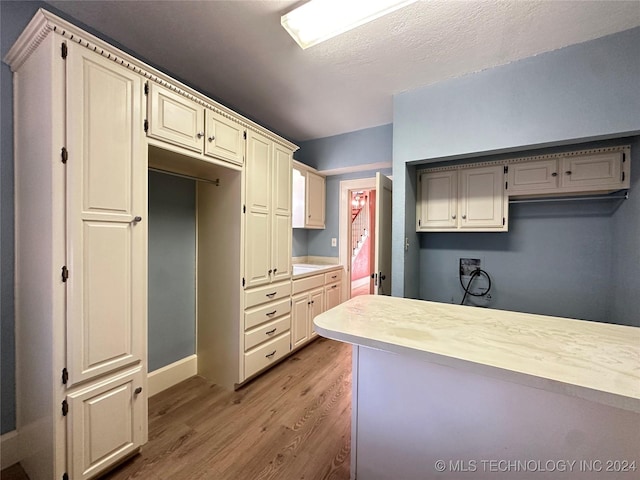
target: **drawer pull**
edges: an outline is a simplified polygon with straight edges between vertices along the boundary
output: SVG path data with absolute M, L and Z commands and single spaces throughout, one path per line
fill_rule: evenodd
M 275 333 L 277 329 L 278 328 L 274 328 L 271 330 L 264 333 L 267 335 L 271 335 Z
M 278 292 L 272 292 L 274 293 L 269 293 L 265 295 L 270 298 L 274 297 L 277 293 Z
M 270 312 L 266 313 L 267 314 L 265 315 L 270 317 L 276 314 L 277 310 L 272 311 L 274 312 Z
M 275 354 L 277 350 L 274 350 L 272 353 L 265 355 L 265 358 L 272 358 Z
M 337 278 L 337 275 L 334 275 L 330 278 L 335 279 Z
M 334 285 L 330 288 L 334 289 L 337 288 L 337 285 Z
M 134 390 L 134 394 L 136 395 L 140 395 L 138 394 L 142 393 L 142 387 L 138 387 Z

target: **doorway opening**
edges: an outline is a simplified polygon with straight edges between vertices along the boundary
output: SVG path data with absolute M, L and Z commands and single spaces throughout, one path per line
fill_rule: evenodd
M 347 277 L 349 281 L 343 282 L 343 298 L 348 299 L 354 296 L 373 293 L 373 283 L 370 276 L 374 269 L 373 258 L 375 250 L 375 226 L 370 216 L 375 213 L 375 177 L 360 179 L 340 181 L 339 237 L 340 253 L 340 262 L 347 270 Z M 366 192 L 367 197 L 359 213 L 362 217 L 357 217 L 354 202 L 355 197 L 358 196 L 358 207 Z M 363 228 L 367 228 L 366 235 Z
M 375 190 L 369 189 L 365 190 L 351 190 L 351 233 L 350 237 L 351 259 L 350 277 L 351 285 L 351 297 L 369 294 L 373 294 L 373 280 L 371 276 L 374 266 L 375 238 Z

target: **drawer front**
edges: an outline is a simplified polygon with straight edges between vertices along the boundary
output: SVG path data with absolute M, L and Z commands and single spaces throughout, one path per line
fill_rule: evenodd
M 248 308 L 285 297 L 289 297 L 291 293 L 291 281 L 280 283 L 272 284 L 257 288 L 250 289 L 245 291 L 245 308 Z
M 258 345 L 278 336 L 283 333 L 290 330 L 291 322 L 291 315 L 286 315 L 275 320 L 261 325 L 255 328 L 250 330 L 245 333 L 245 351 L 249 350 Z
M 280 336 L 261 345 L 250 351 L 245 353 L 245 379 L 274 363 L 285 355 L 291 350 L 290 339 L 290 332 L 288 331 Z
M 245 311 L 245 329 L 249 329 L 261 324 L 275 319 L 289 313 L 291 310 L 291 303 L 289 297 L 287 297 L 276 302 L 273 302 Z
M 317 275 L 295 280 L 293 282 L 293 295 L 304 291 L 323 286 L 324 284 L 324 274 Z
M 339 270 L 335 270 L 324 274 L 324 283 L 326 284 L 330 284 L 341 281 L 342 275 L 342 271 L 341 269 Z

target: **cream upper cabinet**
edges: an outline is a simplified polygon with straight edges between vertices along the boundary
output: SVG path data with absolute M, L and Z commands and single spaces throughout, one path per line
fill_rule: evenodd
M 239 165 L 243 165 L 245 150 L 245 131 L 243 127 L 237 123 L 217 112 L 207 109 L 206 112 L 206 128 L 205 155 L 224 159 Z
M 629 188 L 629 166 L 623 151 L 578 154 L 540 160 L 522 161 L 507 165 L 508 171 L 508 194 L 512 196 L 529 195 L 559 195 L 572 193 L 579 194 L 599 192 L 610 192 L 622 189 Z
M 149 85 L 148 120 L 148 136 L 197 152 L 201 152 L 203 147 L 203 139 L 205 135 L 205 107 L 173 91 L 150 81 Z
M 247 288 L 291 277 L 291 245 L 292 241 L 291 224 L 291 151 L 274 143 L 263 135 L 250 131 L 248 135 L 248 149 L 246 165 L 245 246 L 245 287 Z
M 590 191 L 628 188 L 628 176 L 623 176 L 623 152 L 614 152 L 612 153 L 606 153 L 589 155 L 571 156 L 565 157 L 560 160 L 560 186 L 562 190 L 567 191 L 577 189 Z
M 506 230 L 506 222 L 508 203 L 508 198 L 505 191 L 504 168 L 501 164 L 496 166 L 462 169 L 458 172 L 460 176 L 459 183 L 460 190 L 458 210 L 459 228 L 467 230 L 475 230 L 479 229 L 486 230 Z
M 510 195 L 519 195 L 534 193 L 554 192 L 558 187 L 558 162 L 555 158 L 546 160 L 517 163 L 507 166 L 508 172 L 507 190 Z
M 311 168 L 295 161 L 293 171 L 293 180 L 292 203 L 293 207 L 292 220 L 292 228 L 325 229 L 326 193 L 326 177 L 314 172 Z
M 457 213 L 457 170 L 427 173 L 418 174 L 418 189 L 417 230 L 444 229 L 454 229 L 458 226 Z
M 307 177 L 307 185 L 305 202 L 306 208 L 306 218 L 305 220 L 307 228 L 325 228 L 326 190 L 325 177 L 307 170 L 306 179 Z
M 241 124 L 218 112 L 210 109 L 170 89 L 164 87 L 153 82 L 148 82 L 148 118 L 147 133 L 149 137 L 181 147 L 205 156 L 223 160 L 241 166 L 244 162 L 245 150 L 246 129 Z
M 272 180 L 272 229 L 271 264 L 273 269 L 272 276 L 272 281 L 290 279 L 292 272 L 291 262 L 292 254 L 292 243 L 291 218 L 292 206 L 291 202 L 292 176 L 292 151 L 274 143 L 273 171 Z
M 418 203 L 416 211 L 417 220 L 416 225 L 417 231 L 506 231 L 508 203 L 505 191 L 504 168 L 501 164 L 488 167 L 466 168 L 418 173 Z

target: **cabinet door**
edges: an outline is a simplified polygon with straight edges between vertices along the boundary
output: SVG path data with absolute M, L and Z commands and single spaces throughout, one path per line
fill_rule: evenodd
M 513 195 L 535 193 L 554 192 L 558 185 L 558 161 L 555 159 L 530 162 L 519 163 L 508 165 L 508 192 Z
M 273 274 L 272 281 L 289 279 L 291 275 L 292 237 L 291 217 L 292 209 L 292 152 L 276 144 L 274 148 L 272 197 L 272 245 L 271 249 Z
M 581 190 L 591 187 L 599 187 L 624 188 L 622 185 L 622 152 L 617 152 L 613 153 L 609 153 L 568 157 L 563 158 L 561 162 L 562 166 L 560 174 L 561 178 L 560 183 L 561 187 L 570 189 L 575 188 Z
M 307 170 L 306 175 L 306 193 L 305 197 L 306 213 L 306 227 L 315 228 L 325 228 L 325 211 L 326 193 L 325 178 Z
M 502 165 L 488 167 L 472 168 L 460 170 L 460 204 L 459 208 L 460 228 L 464 229 L 485 228 L 491 228 L 502 229 L 506 222 L 506 201 L 504 177 L 504 169 Z
M 304 293 L 293 297 L 292 298 L 291 323 L 291 340 L 293 348 L 300 346 L 308 340 L 309 336 L 308 328 L 310 304 L 310 299 L 308 293 Z
M 222 159 L 239 165 L 243 164 L 245 149 L 245 132 L 244 127 L 219 113 L 211 110 L 206 110 L 206 130 L 205 155 Z
M 458 223 L 457 216 L 457 171 L 438 172 L 424 173 L 419 176 L 419 203 L 417 225 L 417 230 L 444 229 L 449 229 L 456 228 Z
M 67 353 L 69 386 L 109 372 L 145 358 L 147 300 L 146 285 L 147 276 L 146 267 L 147 163 L 143 146 L 142 115 L 142 80 L 134 73 L 70 41 L 67 62 L 67 121 L 68 149 L 71 156 L 67 165 L 67 265 L 69 273 L 67 281 Z
M 245 224 L 245 272 L 246 288 L 270 282 L 273 268 L 271 264 L 271 211 L 270 200 L 272 185 L 272 142 L 265 137 L 253 131 L 248 131 L 245 183 L 246 201 Z
M 341 302 L 341 283 L 339 282 L 325 287 L 325 311 L 330 309 L 340 304 Z
M 325 311 L 324 294 L 324 288 L 319 288 L 321 289 L 314 290 L 309 293 L 310 301 L 309 322 L 308 326 L 309 330 L 309 338 L 313 338 L 318 335 L 314 328 L 313 321 L 317 315 L 321 314 Z
M 70 470 L 70 479 L 85 479 L 93 477 L 99 472 L 134 452 L 142 444 L 143 436 L 146 397 L 141 389 L 143 373 L 140 367 L 89 386 L 67 396 L 68 408 L 68 463 Z
M 148 136 L 155 138 L 201 153 L 203 149 L 204 125 L 204 107 L 175 92 L 158 85 L 153 82 L 149 82 L 149 112 L 148 117 L 149 123 Z

